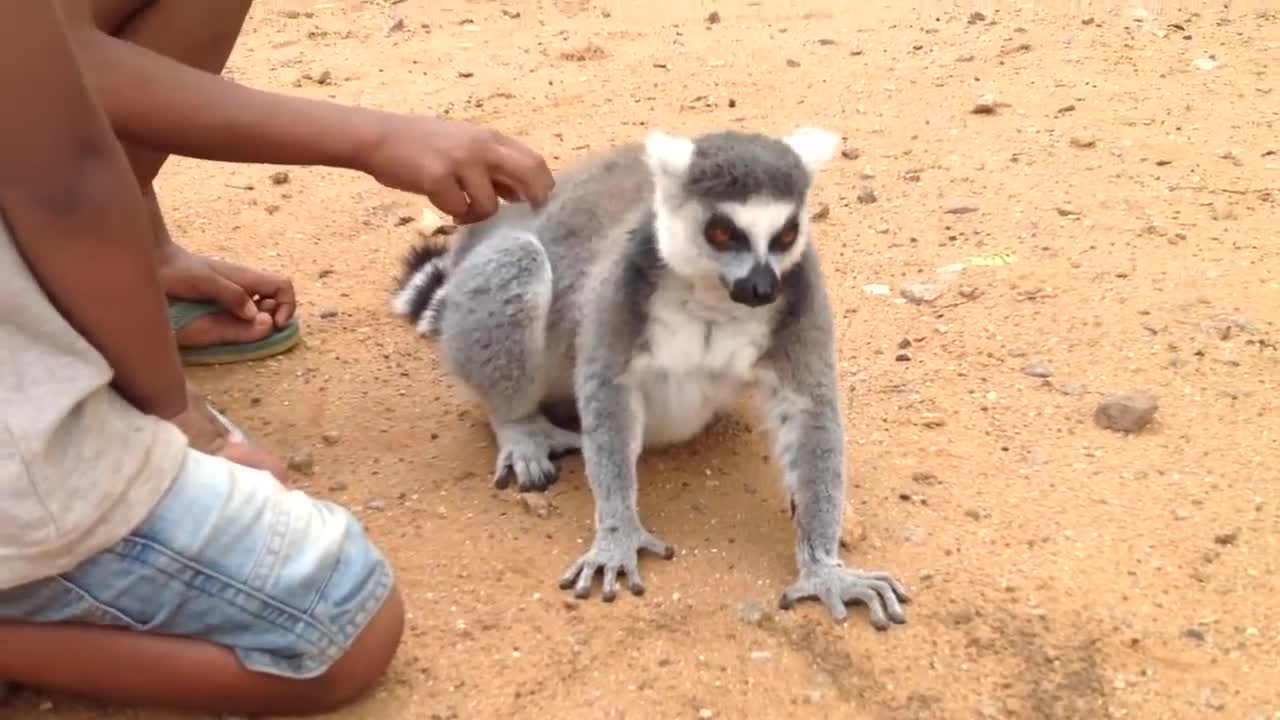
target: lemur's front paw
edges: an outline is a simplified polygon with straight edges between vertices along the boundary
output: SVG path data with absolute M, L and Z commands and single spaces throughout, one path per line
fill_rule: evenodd
M 580 599 L 588 598 L 596 573 L 603 570 L 602 599 L 611 603 L 616 597 L 618 572 L 625 574 L 629 588 L 633 595 L 644 595 L 645 587 L 638 568 L 639 551 L 645 550 L 668 560 L 674 556 L 674 548 L 638 525 L 624 525 L 598 529 L 590 550 L 571 565 L 559 582 L 559 587 L 563 590 L 573 589 L 574 596 Z
M 780 599 L 779 608 L 790 609 L 799 599 L 819 599 L 829 610 L 837 622 L 844 622 L 848 614 L 846 604 L 859 600 L 868 607 L 871 624 L 878 630 L 887 630 L 892 623 L 901 624 L 907 622 L 901 605 L 911 601 L 903 585 L 889 573 L 856 571 L 839 565 L 815 564 L 802 568 L 799 579 L 786 589 Z

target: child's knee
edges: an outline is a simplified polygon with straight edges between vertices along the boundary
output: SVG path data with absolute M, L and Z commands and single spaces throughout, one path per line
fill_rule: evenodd
M 398 589 L 393 586 L 384 603 L 347 652 L 321 676 L 309 682 L 313 687 L 309 688 L 308 701 L 318 703 L 315 707 L 306 708 L 305 711 L 327 713 L 341 709 L 361 699 L 381 681 L 391 663 L 400 644 L 404 629 L 405 611 Z

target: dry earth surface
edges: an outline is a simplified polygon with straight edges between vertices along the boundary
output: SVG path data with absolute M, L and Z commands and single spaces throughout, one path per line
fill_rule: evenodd
M 414 239 L 423 202 L 350 172 L 296 167 L 273 183 L 274 168 L 175 161 L 160 178 L 174 236 L 196 249 L 289 272 L 301 292 L 307 344 L 281 359 L 193 373 L 219 405 L 280 452 L 309 454 L 314 472 L 294 478 L 304 489 L 355 508 L 397 567 L 411 616 L 404 646 L 383 686 L 344 718 L 1240 718 L 1280 718 L 1280 416 L 1276 388 L 1280 374 L 1280 93 L 1280 13 L 1251 2 L 717 2 L 263 0 L 255 7 L 228 74 L 239 82 L 311 97 L 480 121 L 526 139 L 559 168 L 584 151 L 640 138 L 651 127 L 690 132 L 726 126 L 780 132 L 811 123 L 841 131 L 846 145 L 814 190 L 829 215 L 814 226 L 836 306 L 849 453 L 848 562 L 898 573 L 915 593 L 908 625 L 876 634 L 860 608 L 840 627 L 816 603 L 777 612 L 776 595 L 793 578 L 792 531 L 760 426 L 748 412 L 692 445 L 642 459 L 641 511 L 652 529 L 679 548 L 673 562 L 646 560 L 647 597 L 572 602 L 554 581 L 591 539 L 591 501 L 577 457 L 540 507 L 488 486 L 495 447 L 478 409 L 443 378 L 433 348 L 390 315 L 387 302 L 400 255 Z M 17 717 L 166 719 L 171 716 L 22 693 L 2 714 Z M 1101 429 L 1094 407 L 1112 391 L 1148 391 L 1160 402 L 1154 422 L 1135 435 Z M 945 295 L 923 303 L 900 296 L 911 283 L 935 284 Z

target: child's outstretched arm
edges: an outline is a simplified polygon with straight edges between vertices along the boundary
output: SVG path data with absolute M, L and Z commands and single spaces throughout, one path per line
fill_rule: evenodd
M 0 27 L 0 128 L 0 209 L 28 266 L 62 314 L 106 359 L 115 372 L 114 385 L 121 394 L 141 410 L 167 419 L 178 415 L 188 406 L 185 384 L 157 276 L 152 236 L 136 181 L 98 103 L 89 92 L 54 3 L 45 2 L 3 2 L 5 19 Z

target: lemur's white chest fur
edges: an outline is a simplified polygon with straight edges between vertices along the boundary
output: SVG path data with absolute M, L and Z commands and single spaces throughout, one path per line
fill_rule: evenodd
M 746 385 L 754 381 L 756 364 L 768 346 L 773 314 L 772 307 L 751 308 L 732 302 L 721 287 L 700 288 L 696 291 L 680 281 L 668 280 L 660 284 L 650 302 L 645 338 L 647 350 L 633 358 L 627 378 L 639 392 L 644 422 L 644 446 L 657 446 L 687 441 L 704 428 L 714 416 L 734 403 Z

